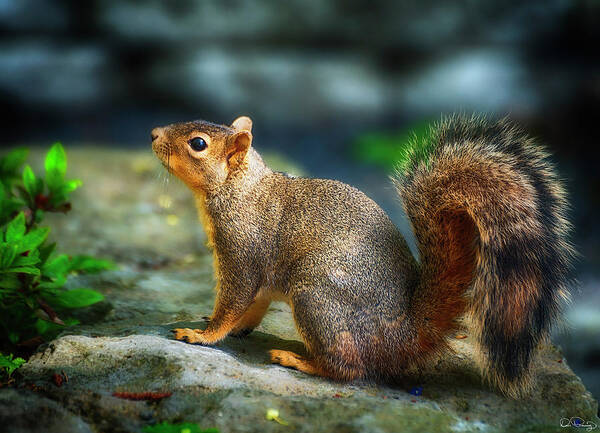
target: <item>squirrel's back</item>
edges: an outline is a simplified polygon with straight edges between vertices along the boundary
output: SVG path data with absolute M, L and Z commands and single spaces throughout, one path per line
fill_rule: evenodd
M 413 285 L 416 272 L 416 262 L 404 238 L 388 216 L 375 202 L 359 190 L 351 186 L 335 180 L 297 177 L 291 178 L 279 173 L 272 173 L 259 188 L 269 188 L 264 200 L 269 202 L 268 207 L 281 209 L 276 220 L 271 225 L 269 246 L 271 254 L 276 261 L 271 268 L 286 280 L 275 285 L 280 287 L 288 285 L 291 278 L 290 273 L 304 268 L 304 278 L 322 282 L 315 289 L 316 296 L 330 285 L 340 298 L 353 299 L 352 305 L 367 314 L 366 308 L 377 302 L 382 309 L 390 310 L 386 314 L 397 315 L 401 312 L 409 287 Z M 260 215 L 273 215 L 273 210 L 260 211 Z M 250 192 L 254 198 L 258 195 Z M 247 209 L 247 200 L 243 206 Z M 385 294 L 394 294 L 387 298 Z

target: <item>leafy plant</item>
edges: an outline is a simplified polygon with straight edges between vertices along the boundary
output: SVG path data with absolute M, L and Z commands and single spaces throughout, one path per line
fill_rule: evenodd
M 8 339 L 13 345 L 36 336 L 46 339 L 52 338 L 62 327 L 77 324 L 76 320 L 60 318 L 71 309 L 86 307 L 102 300 L 104 296 L 98 292 L 84 288 L 65 290 L 64 286 L 70 274 L 81 272 L 91 273 L 113 268 L 113 264 L 109 261 L 96 259 L 88 256 L 70 256 L 55 253 L 56 244 L 47 242 L 49 228 L 40 226 L 46 212 L 58 212 L 67 213 L 71 208 L 68 195 L 81 185 L 80 180 L 66 180 L 67 160 L 65 152 L 60 143 L 55 143 L 45 157 L 45 178 L 38 177 L 29 165 L 22 168 L 27 156 L 27 149 L 14 150 L 0 159 L 0 341 L 5 345 Z
M 219 430 L 215 428 L 201 429 L 197 424 L 193 423 L 185 423 L 173 424 L 165 422 L 151 426 L 147 426 L 143 428 L 143 433 L 219 433 Z
M 360 161 L 379 166 L 388 171 L 395 169 L 404 169 L 410 157 L 413 153 L 425 153 L 431 133 L 430 122 L 426 121 L 422 121 L 415 124 L 407 129 L 395 134 L 377 133 L 366 134 L 358 138 L 354 143 L 351 149 L 352 156 Z
M 4 355 L 0 353 L 0 378 L 5 376 L 9 379 L 14 371 L 26 362 L 23 358 L 18 357 L 14 359 L 12 354 L 8 355 Z

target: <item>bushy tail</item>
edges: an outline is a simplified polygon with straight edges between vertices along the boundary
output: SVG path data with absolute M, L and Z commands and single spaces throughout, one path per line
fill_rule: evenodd
M 394 180 L 414 229 L 420 255 L 420 282 L 411 300 L 416 322 L 423 332 L 419 337 L 421 345 L 443 345 L 448 333 L 455 329 L 455 320 L 464 313 L 471 319 L 480 357 L 479 362 L 484 374 L 507 395 L 517 396 L 529 391 L 532 358 L 538 346 L 559 314 L 562 298 L 566 300 L 569 266 L 573 251 L 568 241 L 569 224 L 565 218 L 567 207 L 564 191 L 545 152 L 520 130 L 505 119 L 491 123 L 482 118 L 453 116 L 432 127 L 428 137 L 415 141 L 406 149 Z

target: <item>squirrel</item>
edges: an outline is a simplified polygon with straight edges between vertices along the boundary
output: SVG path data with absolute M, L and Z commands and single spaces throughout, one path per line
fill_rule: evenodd
M 559 318 L 563 301 L 568 299 L 569 272 L 574 250 L 570 242 L 566 194 L 546 151 L 507 118 L 493 122 L 478 116 L 452 115 L 434 124 L 424 139 L 414 139 L 402 154 L 393 181 L 415 233 L 419 255 L 417 262 L 398 229 L 379 206 L 358 189 L 338 181 L 289 176 L 270 170 L 252 145 L 252 119 L 242 115 L 229 126 L 199 120 L 154 128 L 151 134 L 153 151 L 166 168 L 191 188 L 213 255 L 217 283 L 215 306 L 206 329 L 174 329 L 175 339 L 210 346 L 230 335 L 246 335 L 259 325 L 272 300 L 285 301 L 290 305 L 295 324 L 305 344 L 307 356 L 283 350 L 270 350 L 271 362 L 338 381 L 366 380 L 387 381 L 398 379 L 411 367 L 423 367 L 450 349 L 448 341 L 464 318 L 474 338 L 478 363 L 484 376 L 505 395 L 517 398 L 532 388 L 532 364 L 539 345 Z

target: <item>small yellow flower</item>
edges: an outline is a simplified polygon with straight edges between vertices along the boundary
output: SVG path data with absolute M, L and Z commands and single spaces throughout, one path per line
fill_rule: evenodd
M 168 225 L 171 226 L 176 226 L 179 222 L 179 218 L 177 215 L 171 214 L 167 216 L 166 220 Z
M 267 410 L 266 417 L 267 420 L 273 420 L 282 425 L 286 425 L 290 424 L 279 417 L 279 411 L 276 409 L 271 408 Z

